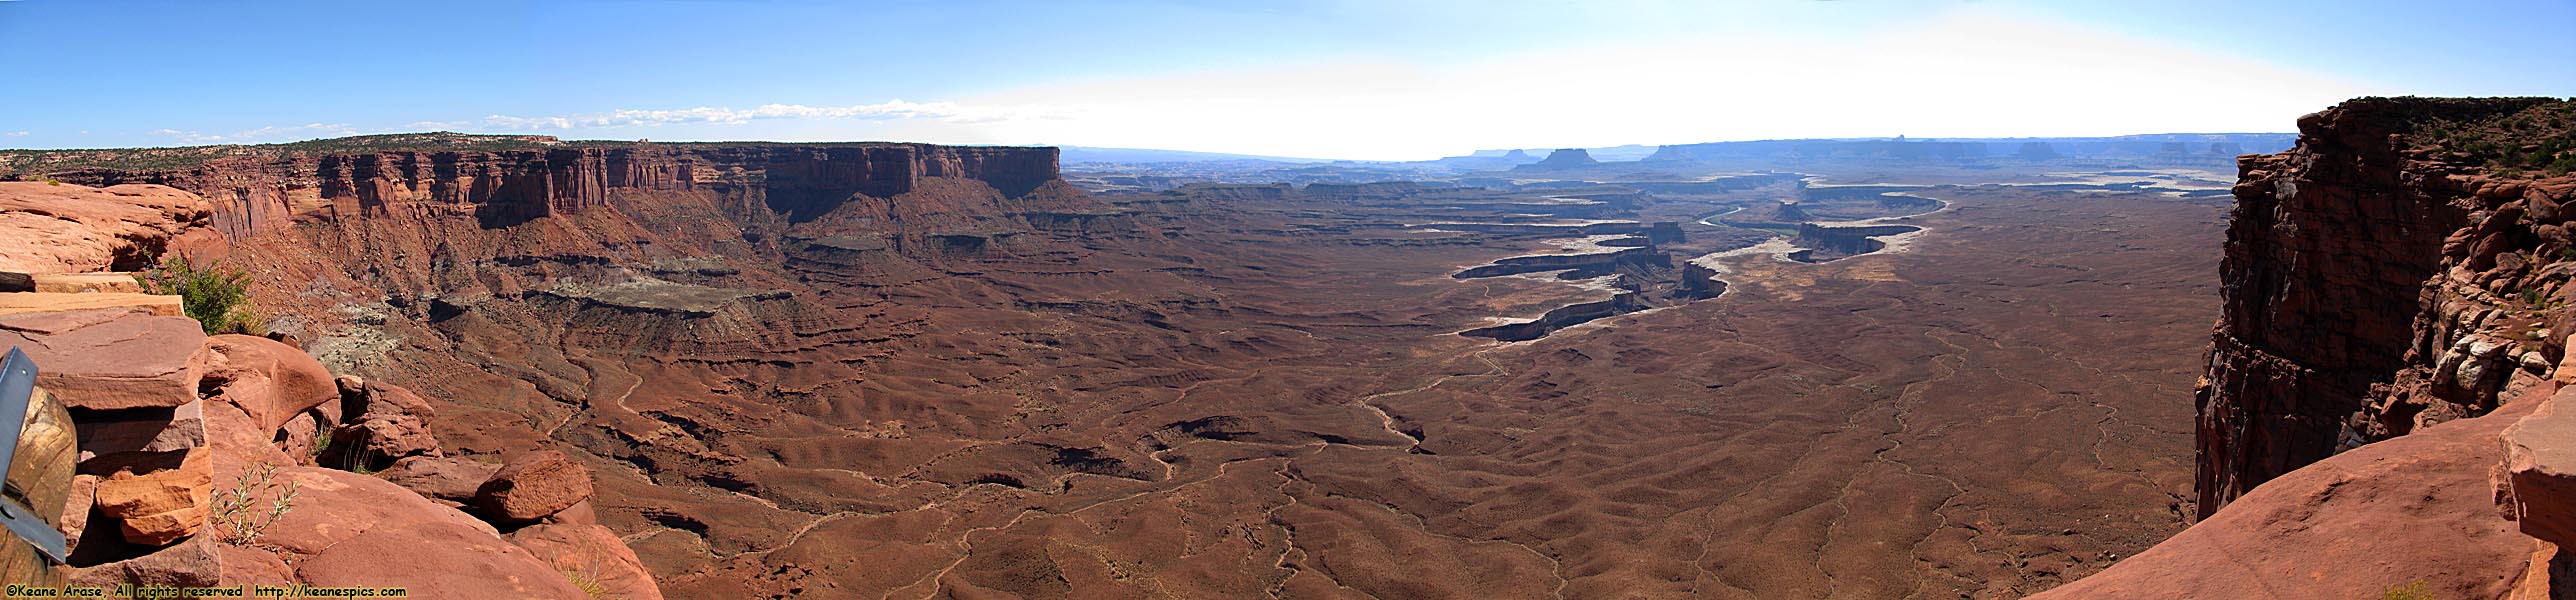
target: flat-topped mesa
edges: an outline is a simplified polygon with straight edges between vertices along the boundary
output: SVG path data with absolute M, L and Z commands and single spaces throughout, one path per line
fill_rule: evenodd
M 1575 148 L 1553 150 L 1549 156 L 1539 162 L 1516 166 L 1513 171 L 1536 171 L 1586 168 L 1599 165 L 1599 161 L 1590 156 L 1587 150 Z
M 339 147 L 324 142 L 321 150 L 287 150 L 265 153 L 220 153 L 167 166 L 121 161 L 117 151 L 64 151 L 37 155 L 14 167 L 18 175 L 41 174 L 67 182 L 101 186 L 125 183 L 157 183 L 195 192 L 214 204 L 214 225 L 229 236 L 245 236 L 306 220 L 391 215 L 472 215 L 488 225 L 507 225 L 601 204 L 616 190 L 683 190 L 719 188 L 793 218 L 827 211 L 856 194 L 886 199 L 915 190 L 926 178 L 975 180 L 1015 197 L 1058 178 L 1058 150 L 1050 147 L 971 147 L 886 143 L 854 144 L 525 142 L 526 147 L 454 149 Z
M 2550 378 L 2576 328 L 2576 287 L 2565 284 L 2576 268 L 2564 202 L 2576 202 L 2576 178 L 2562 174 L 2530 176 L 2576 160 L 2575 103 L 2546 98 L 2476 99 L 2363 98 L 2300 119 L 2301 137 L 2292 151 L 2242 158 L 2235 210 L 2221 268 L 2223 307 L 2198 398 L 2198 511 L 2205 517 L 2267 480 L 2359 445 L 2407 434 L 2425 425 L 2487 413 L 2498 400 Z M 2576 373 L 2557 368 L 2563 381 Z

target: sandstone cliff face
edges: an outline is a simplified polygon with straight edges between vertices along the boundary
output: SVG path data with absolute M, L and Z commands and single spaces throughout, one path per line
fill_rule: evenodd
M 2550 378 L 2570 332 L 2569 235 L 2560 203 L 2576 200 L 2576 179 L 2491 172 L 2489 161 L 2435 141 L 2543 123 L 2570 105 L 2545 98 L 2460 100 L 2367 98 L 2303 117 L 2298 147 L 2285 153 L 2243 157 L 2235 211 L 2221 269 L 2224 309 L 2213 336 L 2208 372 L 2198 391 L 2198 506 L 2203 518 L 2265 481 L 2362 444 L 2407 434 L 2426 424 L 2486 414 L 2506 398 Z
M 214 226 L 230 237 L 245 238 L 305 221 L 376 215 L 432 216 L 470 215 L 488 226 L 504 226 L 606 203 L 612 192 L 715 189 L 747 207 L 764 207 L 799 222 L 829 211 L 855 195 L 887 198 L 913 191 L 927 178 L 975 179 L 1013 196 L 1026 193 L 1056 178 L 1058 154 L 1055 148 L 938 146 L 918 144 L 799 145 L 795 144 L 648 144 L 489 151 L 394 151 L 352 154 L 292 154 L 279 157 L 224 156 L 197 166 L 164 170 L 87 169 L 53 174 L 62 181 L 100 186 L 139 182 L 166 185 L 201 194 L 213 204 Z

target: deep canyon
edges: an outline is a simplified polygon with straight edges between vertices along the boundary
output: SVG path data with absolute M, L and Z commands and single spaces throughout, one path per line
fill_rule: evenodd
M 571 142 L 531 136 L 407 135 L 320 141 L 300 150 L 245 147 L 6 154 L 0 167 L 72 185 L 165 184 L 206 200 L 203 226 L 166 244 L 245 268 L 269 329 L 339 372 L 420 392 L 448 453 L 471 457 L 559 450 L 596 474 L 595 511 L 672 597 L 1900 598 L 2132 595 L 2184 589 L 2214 597 L 2279 593 L 2308 535 L 2361 539 L 2354 522 L 2438 521 L 2460 535 L 2356 540 L 2335 565 L 2439 551 L 2419 568 L 2297 584 L 2365 595 L 2410 581 L 2473 597 L 2530 592 L 2559 504 L 2541 422 L 2576 325 L 2563 211 L 2572 178 L 2509 178 L 2459 139 L 2529 134 L 2499 123 L 2565 111 L 2550 100 L 2363 99 L 2304 119 L 2298 148 L 2224 162 L 2230 141 L 2128 156 L 1990 158 L 1958 141 L 1670 145 L 1641 161 L 1600 162 L 1576 149 L 1496 173 L 1432 181 L 1197 181 L 1147 173 L 1063 173 L 1056 148 L 862 144 Z M 2401 504 L 2408 482 L 2439 482 L 2441 492 Z
M 1685 164 L 1693 172 L 1557 177 L 1548 185 L 1196 185 L 1158 193 L 1079 193 L 1056 177 L 1054 149 L 865 145 L 656 144 L 223 157 L 187 169 L 88 168 L 53 175 L 72 184 L 162 183 L 203 194 L 278 325 L 336 368 L 412 387 L 440 406 L 439 437 L 465 455 L 562 447 L 599 472 L 598 509 L 675 597 L 830 596 L 1509 597 L 2023 595 L 2090 573 L 2181 529 L 2191 511 L 2190 382 L 2217 295 L 2210 277 L 2227 205 L 2153 190 L 2055 190 L 1992 185 L 1991 174 L 1859 161 L 1817 170 L 1837 183 L 1899 183 L 1854 193 L 1794 175 Z M 1747 207 L 1781 228 L 1737 227 L 1709 217 Z

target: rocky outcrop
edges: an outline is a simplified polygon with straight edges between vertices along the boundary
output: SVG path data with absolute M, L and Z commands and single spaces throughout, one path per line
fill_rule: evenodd
M 1672 261 L 1669 255 L 1647 247 L 1634 247 L 1605 252 L 1537 255 L 1513 257 L 1495 260 L 1492 264 L 1475 267 L 1452 274 L 1453 278 L 1468 279 L 1560 270 L 1576 270 L 1593 276 L 1616 269 L 1621 265 L 1634 264 L 1668 267 Z
M 545 139 L 525 149 L 458 151 L 390 149 L 364 152 L 285 152 L 274 155 L 232 155 L 171 169 L 79 168 L 46 174 L 61 181 L 102 186 L 135 183 L 164 185 L 202 195 L 211 206 L 212 224 L 225 235 L 247 237 L 303 221 L 382 216 L 470 215 L 488 226 L 501 226 L 601 205 L 620 191 L 717 190 L 746 207 L 763 207 L 799 220 L 820 215 L 856 195 L 889 198 L 916 190 L 926 178 L 974 179 L 1012 195 L 1025 194 L 1057 178 L 1058 150 L 1038 147 L 963 147 L 916 144 L 629 144 L 594 142 L 565 143 Z
M 2576 543 L 2576 404 L 2553 402 L 2535 408 L 2531 414 L 2505 429 L 2499 437 L 2504 459 L 2499 471 L 2504 514 L 2518 523 L 2519 531 L 2563 549 Z
M 483 483 L 491 479 L 503 465 L 464 458 L 413 456 L 398 460 L 390 467 L 377 473 L 378 477 L 432 499 L 461 506 L 473 502 Z
M 39 312 L 0 316 L 0 347 L 18 347 L 40 366 L 38 384 L 52 390 L 69 408 L 99 410 L 178 406 L 192 401 L 204 366 L 196 358 L 205 337 L 198 322 L 184 317 L 155 315 L 144 309 L 110 309 Z
M 1484 327 L 1462 331 L 1460 335 L 1488 338 L 1508 342 L 1535 340 L 1559 329 L 1600 319 L 1650 308 L 1635 292 L 1619 292 L 1608 299 L 1572 304 L 1549 310 L 1540 317 L 1529 321 Z
M 144 267 L 179 235 L 209 220 L 211 205 L 198 196 L 161 185 L 121 185 L 99 188 L 50 182 L 0 182 L 0 271 L 24 273 L 74 273 L 109 270 L 136 270 Z
M 32 435 L 78 439 L 80 453 L 45 462 L 40 453 L 20 453 L 12 484 L 53 480 L 44 467 L 58 466 L 68 493 L 30 494 L 61 509 L 39 511 L 64 531 L 71 553 L 64 580 L 92 586 L 145 585 L 202 586 L 255 583 L 408 588 L 415 597 L 589 598 L 605 592 L 628 598 L 660 598 L 657 586 L 636 556 L 592 515 L 590 471 L 555 452 L 528 453 L 509 464 L 439 464 L 442 450 L 427 421 L 436 414 L 426 401 L 402 388 L 332 374 L 308 354 L 262 336 L 203 335 L 195 321 L 132 308 L 30 313 L 0 317 L 0 343 L 24 348 L 40 366 L 39 395 L 67 404 L 26 425 Z M 385 479 L 314 465 L 330 456 L 358 469 L 404 464 Z
M 407 490 L 376 478 L 343 471 L 311 467 L 286 467 L 276 471 L 280 487 L 291 482 L 299 492 L 299 506 L 260 534 L 259 543 L 292 566 L 295 579 L 316 586 L 406 586 L 414 597 L 445 598 L 589 598 L 571 577 L 505 538 L 496 529 L 461 512 L 438 505 Z
M 200 363 L 206 365 L 197 389 L 210 391 L 208 398 L 234 405 L 248 415 L 266 431 L 281 428 L 305 411 L 339 400 L 338 388 L 331 373 L 308 354 L 274 340 L 244 335 L 219 335 L 208 338 Z
M 2564 354 L 2576 291 L 2565 283 L 2575 268 L 2563 203 L 2576 200 L 2576 177 L 2528 179 L 2486 168 L 2487 160 L 2443 146 L 2442 140 L 2494 131 L 2525 112 L 2563 110 L 2567 104 L 2544 98 L 2467 100 L 2368 97 L 2301 118 L 2299 146 L 2282 154 L 2243 157 L 2222 268 L 2223 313 L 2214 333 L 2207 374 L 2198 392 L 2198 511 L 2205 518 L 2264 482 L 2344 450 L 2406 434 L 2431 423 L 2485 414 L 2507 396 L 2546 378 Z
M 559 452 L 543 451 L 523 455 L 498 469 L 476 491 L 473 503 L 488 518 L 509 522 L 527 522 L 550 516 L 588 499 L 594 491 L 590 471 Z
M 2568 417 L 2576 397 L 2564 334 L 2576 325 L 2576 249 L 2559 206 L 2576 198 L 2576 176 L 2532 176 L 2512 167 L 2534 159 L 2576 159 L 2576 103 L 2546 99 L 2364 98 L 2302 118 L 2299 146 L 2287 153 L 2244 157 L 2221 275 L 2224 307 L 2198 394 L 2198 488 L 2201 522 L 2154 548 L 2044 597 L 2368 597 L 2559 598 L 2571 595 L 2566 544 L 2576 543 L 2575 422 Z
M 2498 512 L 2489 474 L 2504 456 L 2498 436 L 2511 425 L 2540 405 L 2576 401 L 2576 390 L 2552 400 L 2549 390 L 2541 390 L 2489 415 L 2426 427 L 2422 432 L 2337 455 L 2268 482 L 2182 533 L 2103 571 L 2033 598 L 2382 598 L 2395 589 L 2415 588 L 2433 598 L 2500 598 L 2521 585 L 2536 545 Z
M 586 590 L 598 590 L 595 596 L 639 600 L 660 600 L 663 596 L 639 558 L 611 530 L 596 524 L 545 523 L 526 527 L 507 535 L 510 541 L 550 564 Z
M 1875 252 L 1886 247 L 1887 243 L 1874 238 L 1898 235 L 1919 231 L 1920 227 L 1901 225 L 1826 226 L 1810 222 L 1799 224 L 1797 234 L 1792 240 L 1793 244 L 1806 249 L 1792 254 L 1790 258 L 1803 262 L 1823 262 L 1839 258 Z

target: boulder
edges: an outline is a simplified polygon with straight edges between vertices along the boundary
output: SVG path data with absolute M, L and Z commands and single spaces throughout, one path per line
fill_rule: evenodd
M 177 467 L 141 472 L 128 469 L 118 470 L 100 482 L 96 492 L 96 507 L 101 515 L 122 520 L 124 538 L 129 542 L 150 546 L 159 546 L 195 534 L 204 523 L 212 488 L 212 452 L 189 452 Z
M 511 460 L 480 486 L 473 504 L 489 518 L 511 522 L 534 521 L 570 507 L 589 498 L 594 490 L 589 469 L 573 461 L 559 451 L 548 450 L 528 453 Z
M 375 473 L 377 477 L 429 498 L 454 502 L 461 504 L 472 502 L 481 486 L 501 469 L 502 465 L 457 457 L 412 456 L 395 461 L 388 469 Z
M 341 377 L 335 382 L 340 400 L 329 408 L 348 416 L 346 423 L 333 430 L 332 455 L 324 458 L 334 466 L 357 465 L 378 469 L 385 468 L 395 461 L 411 456 L 442 456 L 442 447 L 428 424 L 436 413 L 423 398 L 401 387 L 349 377 Z
M 420 418 L 409 415 L 370 415 L 361 421 L 336 428 L 332 434 L 332 453 L 346 464 L 371 469 L 383 468 L 401 459 L 416 456 L 441 456 L 440 444 Z
M 283 452 L 292 457 L 303 457 L 316 455 L 316 444 L 330 435 L 325 426 L 320 423 L 315 415 L 316 411 L 309 410 L 297 414 L 278 430 L 275 445 Z
M 161 546 L 196 535 L 206 522 L 209 514 L 208 507 L 200 505 L 125 519 L 121 520 L 121 535 L 129 542 L 146 546 Z
M 237 474 L 243 466 L 260 464 L 281 465 L 298 464 L 297 458 L 288 455 L 276 447 L 270 430 L 264 430 L 237 405 L 215 402 L 206 404 L 203 409 L 210 443 L 205 446 L 217 455 L 217 478 L 227 478 Z M 88 472 L 88 463 L 84 463 L 84 472 Z
M 30 274 L 0 271 L 0 293 L 36 292 L 34 279 Z
M 202 388 L 215 390 L 210 398 L 240 408 L 258 424 L 261 432 L 274 432 L 302 412 L 340 398 L 334 377 L 316 360 L 308 354 L 273 340 L 248 335 L 216 335 L 206 339 Z
M 405 388 L 381 382 L 368 382 L 355 377 L 344 376 L 336 383 L 341 390 L 341 412 L 355 420 L 374 415 L 412 415 L 426 421 L 435 419 L 436 411 L 426 400 Z
M 19 347 L 39 366 L 38 384 L 48 388 L 67 408 L 101 410 L 180 406 L 195 401 L 202 366 L 195 359 L 206 338 L 198 322 L 184 317 L 156 316 L 147 311 L 128 308 L 0 315 L 0 347 Z M 4 298 L 23 294 L 0 294 Z
M 300 491 L 294 508 L 260 534 L 256 541 L 292 565 L 297 581 L 316 586 L 406 587 L 414 598 L 589 598 L 571 579 L 528 551 L 502 538 L 494 528 L 464 513 L 441 506 L 389 482 L 354 473 L 314 467 L 282 467 L 275 472 L 274 487 L 294 483 Z
M 652 577 L 637 557 L 613 531 L 595 524 L 538 524 L 519 529 L 508 536 L 509 540 L 550 564 L 585 589 L 605 593 L 600 595 L 628 600 L 659 600 L 663 597 Z
M 125 518 L 157 513 L 205 504 L 211 490 L 211 452 L 192 452 L 187 454 L 176 467 L 145 471 L 121 469 L 107 476 L 99 483 L 95 501 L 102 513 L 110 517 Z
M 2576 547 L 2576 403 L 2576 387 L 2555 396 L 2504 431 L 2502 438 L 2506 494 L 2500 499 L 2508 517 L 2515 519 L 2521 532 L 2563 548 Z
M 597 523 L 596 513 L 591 501 L 585 500 L 544 518 L 542 523 L 555 524 L 588 525 Z
M 141 269 L 177 235 L 208 220 L 212 206 L 204 199 L 184 191 L 160 185 L 121 185 L 105 188 L 34 182 L 0 182 L 0 270 L 31 273 L 66 273 Z

